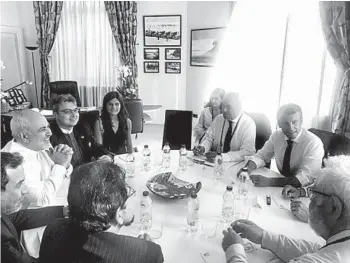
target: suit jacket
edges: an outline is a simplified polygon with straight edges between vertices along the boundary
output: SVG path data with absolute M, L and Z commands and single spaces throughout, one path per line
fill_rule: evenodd
M 27 263 L 37 262 L 37 259 L 30 256 L 23 249 L 20 244 L 20 231 L 35 228 L 46 225 L 53 222 L 55 219 L 63 217 L 63 211 L 62 206 L 54 206 L 52 207 L 48 207 L 37 209 L 33 209 L 21 210 L 15 213 L 9 215 L 1 214 L 1 258 L 2 262 L 6 262 Z
M 75 263 L 79 262 L 90 263 L 96 262 L 125 263 L 160 263 L 164 261 L 162 252 L 160 246 L 152 242 L 133 237 L 120 235 L 108 232 L 88 233 L 72 222 L 68 219 L 61 219 L 56 221 L 52 224 L 47 226 L 44 233 L 40 249 L 40 262 L 45 263 L 59 263 L 63 262 L 68 263 Z
M 111 155 L 111 153 L 102 145 L 97 142 L 94 137 L 90 127 L 87 123 L 78 123 L 73 129 L 74 136 L 78 145 L 80 148 L 83 155 L 83 162 L 86 163 L 91 161 L 95 158 L 101 157 L 103 155 Z M 64 144 L 68 145 L 72 147 L 71 143 L 69 142 L 64 134 L 55 121 L 50 127 L 52 132 L 52 135 L 50 139 L 51 143 L 53 147 L 57 146 L 59 144 Z M 73 163 L 73 158 L 71 163 L 74 168 L 82 163 Z

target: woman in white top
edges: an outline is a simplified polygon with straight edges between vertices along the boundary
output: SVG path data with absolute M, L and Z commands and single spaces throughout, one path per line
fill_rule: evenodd
M 218 115 L 222 113 L 222 109 L 221 104 L 223 99 L 225 95 L 225 90 L 220 88 L 216 88 L 212 93 L 210 99 L 210 101 L 206 104 L 204 109 L 201 113 L 198 123 L 195 128 L 194 131 L 197 143 L 201 142 L 204 136 L 206 131 L 210 126 L 212 122 Z

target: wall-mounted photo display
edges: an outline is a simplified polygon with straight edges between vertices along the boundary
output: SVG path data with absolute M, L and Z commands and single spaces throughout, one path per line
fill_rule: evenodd
M 165 62 L 165 73 L 176 74 L 180 74 L 181 72 L 181 62 Z
M 165 60 L 181 60 L 181 48 L 165 48 Z
M 159 60 L 159 48 L 144 48 L 144 59 L 147 60 Z
M 219 50 L 221 41 L 226 28 L 222 27 L 218 27 L 216 28 L 211 28 L 199 29 L 191 30 L 191 37 L 190 60 L 190 66 L 209 67 L 214 67 L 216 57 Z
M 145 60 L 144 65 L 144 73 L 159 73 L 159 62 L 146 62 Z
M 143 28 L 144 42 L 144 46 L 181 46 L 181 15 L 154 15 L 152 16 L 143 16 Z

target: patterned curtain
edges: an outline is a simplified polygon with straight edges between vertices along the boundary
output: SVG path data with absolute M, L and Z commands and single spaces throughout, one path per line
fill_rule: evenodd
M 48 57 L 53 45 L 59 25 L 63 3 L 63 1 L 33 1 L 33 5 L 34 9 L 35 19 L 38 41 L 40 55 L 41 67 L 41 107 L 48 107 L 49 103 L 49 72 L 48 74 L 49 66 Z
M 133 93 L 137 99 L 138 97 L 137 70 L 136 55 L 136 47 L 137 25 L 137 3 L 134 1 L 105 1 L 105 5 L 111 27 L 113 35 L 117 44 L 118 51 L 125 66 L 129 67 L 131 73 L 131 77 L 127 79 L 126 87 L 122 87 L 125 89 L 133 90 Z
M 336 2 L 331 1 L 319 2 L 319 5 L 323 31 L 329 52 L 333 58 L 337 66 L 343 73 L 343 78 L 340 84 L 340 89 L 336 89 L 335 99 L 333 104 L 332 119 L 332 131 L 342 135 L 350 131 L 350 94 L 349 90 L 350 84 L 350 52 L 349 48 L 350 40 L 350 3 L 345 1 Z

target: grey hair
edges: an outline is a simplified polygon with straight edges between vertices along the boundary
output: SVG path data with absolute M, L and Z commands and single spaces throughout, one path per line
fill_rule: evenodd
M 342 155 L 330 157 L 325 160 L 325 168 L 322 168 L 316 175 L 316 181 L 315 183 L 320 190 L 325 193 L 337 196 L 342 202 L 344 206 L 344 215 L 350 216 L 350 161 L 350 156 Z
M 28 110 L 19 110 L 21 111 L 16 111 L 15 110 L 14 115 L 10 122 L 10 127 L 13 138 L 17 139 L 18 138 L 20 137 L 20 134 L 24 132 L 25 133 L 29 132 L 29 125 L 30 125 L 26 117 L 26 111 L 30 111 Z
M 302 110 L 300 106 L 296 104 L 290 103 L 288 104 L 283 105 L 278 109 L 277 114 L 277 119 L 278 123 L 280 121 L 282 117 L 297 113 L 300 113 L 301 119 L 302 117 Z

